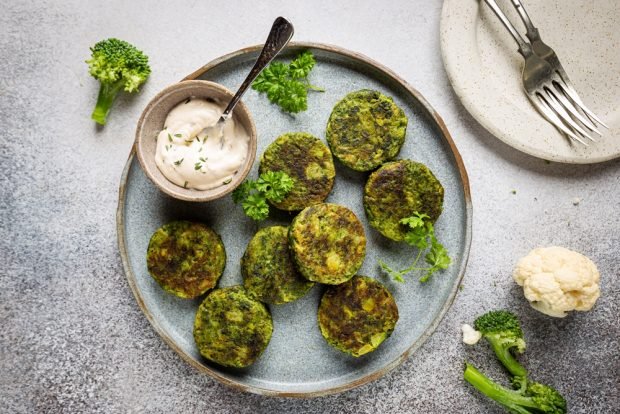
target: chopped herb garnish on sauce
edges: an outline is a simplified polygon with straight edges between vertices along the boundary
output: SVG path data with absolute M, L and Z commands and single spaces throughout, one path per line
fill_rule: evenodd
M 174 165 L 178 166 L 181 165 L 182 161 L 183 163 L 184 158 L 181 159 L 174 162 Z

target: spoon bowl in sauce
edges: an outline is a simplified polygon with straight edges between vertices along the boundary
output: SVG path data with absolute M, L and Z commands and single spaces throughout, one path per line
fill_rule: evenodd
M 217 121 L 233 96 L 229 89 L 210 81 L 190 80 L 171 85 L 155 96 L 146 107 L 139 120 L 136 132 L 135 148 L 140 165 L 149 179 L 163 192 L 177 199 L 198 202 L 210 201 L 228 194 L 241 184 L 251 169 L 255 159 L 257 139 L 255 124 L 246 106 L 241 101 L 236 105 L 235 110 L 226 121 L 218 125 L 217 135 L 207 127 Z

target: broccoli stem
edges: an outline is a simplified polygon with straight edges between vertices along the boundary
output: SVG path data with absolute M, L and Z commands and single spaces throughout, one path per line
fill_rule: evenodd
M 493 335 L 486 335 L 486 337 L 489 341 L 491 346 L 497 357 L 503 365 L 513 376 L 526 378 L 528 373 L 526 369 L 516 360 L 511 351 L 501 339 Z
M 101 125 L 105 125 L 107 116 L 110 110 L 116 96 L 120 91 L 122 87 L 122 81 L 110 84 L 108 83 L 102 83 L 100 88 L 96 105 L 91 116 L 94 121 Z
M 530 414 L 534 412 L 538 412 L 538 406 L 531 398 L 523 396 L 520 392 L 508 389 L 494 382 L 487 377 L 470 364 L 466 363 L 466 368 L 464 372 L 464 379 L 482 393 L 493 400 L 509 409 L 511 412 L 519 414 Z M 527 407 L 534 409 L 532 410 L 528 409 Z

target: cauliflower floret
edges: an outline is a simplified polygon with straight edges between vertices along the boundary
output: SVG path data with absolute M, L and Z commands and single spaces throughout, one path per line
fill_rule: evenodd
M 482 333 L 476 330 L 468 324 L 464 324 L 461 326 L 463 337 L 462 342 L 468 345 L 474 345 L 478 343 L 482 336 Z
M 586 311 L 591 309 L 600 295 L 599 284 L 599 273 L 594 263 L 587 257 L 579 253 L 562 247 L 554 246 L 534 249 L 526 256 L 519 260 L 513 273 L 513 277 L 517 284 L 523 287 L 525 296 L 534 308 L 541 312 L 554 317 L 565 317 L 570 310 Z

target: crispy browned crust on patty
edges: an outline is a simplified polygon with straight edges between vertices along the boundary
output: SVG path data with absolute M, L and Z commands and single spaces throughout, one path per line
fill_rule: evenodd
M 150 274 L 164 290 L 183 298 L 194 298 L 201 295 L 215 287 L 224 270 L 226 261 L 226 253 L 220 236 L 204 224 L 186 221 L 175 221 L 166 224 L 159 228 L 151 237 L 147 251 L 147 267 Z
M 396 303 L 390 292 L 378 281 L 365 276 L 354 276 L 352 279 L 340 285 L 328 288 L 322 297 L 318 312 L 319 327 L 323 336 L 330 345 L 352 356 L 359 357 L 375 350 L 385 339 L 389 337 L 394 329 L 399 317 Z
M 249 296 L 242 286 L 234 286 L 213 290 L 201 304 L 196 314 L 193 335 L 198 348 L 202 356 L 222 366 L 241 368 L 251 365 L 259 358 L 269 343 L 273 330 L 273 325 L 271 315 L 265 305 Z

